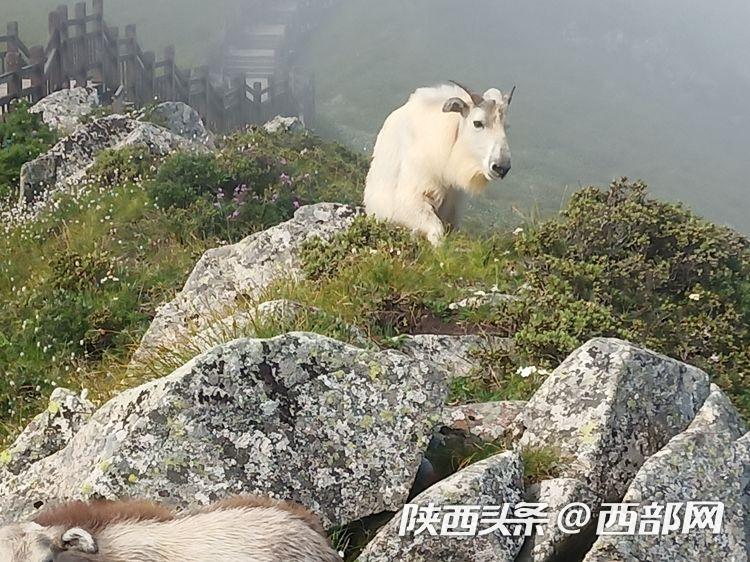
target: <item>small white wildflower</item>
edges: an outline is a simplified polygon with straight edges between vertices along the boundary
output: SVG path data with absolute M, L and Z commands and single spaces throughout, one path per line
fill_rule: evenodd
M 513 232 L 513 234 L 514 236 L 518 236 L 524 232 L 524 230 L 522 227 L 518 227 Z
M 537 367 L 533 366 L 529 366 L 525 367 L 519 367 L 517 371 L 518 375 L 523 378 L 527 378 L 532 375 L 537 373 Z
M 693 301 L 700 301 L 702 297 L 703 296 L 699 293 L 693 293 L 689 295 L 688 298 Z

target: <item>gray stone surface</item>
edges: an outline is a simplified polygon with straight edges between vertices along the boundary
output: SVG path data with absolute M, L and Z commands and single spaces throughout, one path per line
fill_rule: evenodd
M 299 132 L 305 130 L 304 124 L 302 122 L 298 117 L 292 117 L 276 116 L 264 125 L 264 129 L 269 133 L 288 132 Z
M 670 439 L 688 426 L 709 394 L 708 376 L 699 369 L 619 340 L 598 338 L 592 340 L 571 354 L 545 381 L 516 420 L 517 431 L 524 431 L 518 444 L 522 448 L 555 447 L 565 462 L 563 476 L 578 479 L 585 483 L 605 501 L 618 501 L 624 494 L 636 473 L 647 458 L 661 449 Z
M 661 537 L 637 533 L 633 536 L 601 536 L 586 558 L 586 562 L 670 560 L 681 561 L 711 560 L 739 562 L 747 560 L 745 529 L 746 514 L 742 497 L 746 490 L 747 482 L 743 475 L 750 469 L 748 462 L 748 438 L 739 439 L 746 427 L 728 398 L 714 385 L 711 394 L 687 430 L 676 436 L 661 450 L 649 458 L 638 472 L 624 497 L 623 502 L 635 504 L 635 510 L 654 503 L 664 506 L 669 502 L 680 503 L 682 507 L 678 514 L 679 520 L 683 522 L 688 502 L 701 501 L 723 502 L 724 506 L 724 519 L 721 533 L 715 534 L 709 530 L 694 530 L 684 534 L 678 530 Z M 637 525 L 643 523 L 639 517 Z
M 485 442 L 492 442 L 501 439 L 512 426 L 514 420 L 527 403 L 523 401 L 500 401 L 495 402 L 459 405 L 446 408 L 443 416 L 442 423 L 445 427 L 456 430 L 460 430 L 475 436 Z
M 120 115 L 110 115 L 79 127 L 74 132 L 62 139 L 46 153 L 38 158 L 24 164 L 21 173 L 22 179 L 19 192 L 19 204 L 25 205 L 46 192 L 58 190 L 77 183 L 83 178 L 99 153 L 106 149 L 118 149 L 130 146 L 145 146 L 153 155 L 162 156 L 178 150 L 205 150 L 202 146 L 185 139 L 151 123 L 142 122 Z
M 53 454 L 65 447 L 68 443 L 95 411 L 95 406 L 84 397 L 63 388 L 57 388 L 51 394 L 47 409 L 35 417 L 14 442 L 7 450 L 0 452 L 0 467 L 14 474 L 18 474 L 34 463 Z
M 101 105 L 95 87 L 76 87 L 53 92 L 32 106 L 29 111 L 33 113 L 40 113 L 44 122 L 51 128 L 64 135 L 72 133 L 85 117 Z
M 204 503 L 234 493 L 263 493 L 300 502 L 321 515 L 326 525 L 342 524 L 382 511 L 399 509 L 405 501 L 447 393 L 445 382 L 430 366 L 394 351 L 367 351 L 313 334 L 294 333 L 267 340 L 236 340 L 200 356 L 168 376 L 127 391 L 103 406 L 62 451 L 37 463 L 19 476 L 0 483 L 0 523 L 31 514 L 34 507 L 52 500 L 135 497 L 156 500 L 180 507 Z
M 432 362 L 447 373 L 450 378 L 471 375 L 480 365 L 483 352 L 488 350 L 509 349 L 512 343 L 508 338 L 503 338 L 487 335 L 454 335 L 432 334 L 421 334 L 400 336 L 396 339 L 398 343 L 398 349 L 410 356 Z
M 503 537 L 499 531 L 480 536 L 449 537 L 433 536 L 426 532 L 416 535 L 412 532 L 403 537 L 398 535 L 403 513 L 399 512 L 377 535 L 360 556 L 357 562 L 440 562 L 444 561 L 457 562 L 512 562 L 516 557 L 523 543 L 523 537 Z M 523 498 L 523 469 L 520 457 L 515 452 L 507 452 L 475 463 L 436 484 L 409 502 L 421 506 L 432 504 L 439 507 L 450 505 L 495 506 L 506 504 L 516 505 Z
M 291 220 L 250 236 L 236 244 L 221 247 L 207 251 L 197 264 L 179 295 L 174 300 L 160 308 L 134 356 L 135 363 L 147 363 L 154 355 L 189 342 L 192 336 L 199 333 L 218 320 L 234 314 L 241 302 L 256 302 L 269 285 L 281 279 L 297 279 L 303 276 L 298 259 L 299 251 L 305 241 L 313 237 L 328 239 L 347 229 L 362 211 L 350 206 L 328 203 L 301 207 Z
M 161 103 L 154 108 L 146 112 L 141 112 L 139 119 L 145 118 L 160 126 L 164 127 L 175 134 L 211 149 L 215 149 L 215 141 L 214 136 L 205 126 L 201 117 L 195 109 L 182 102 L 169 101 Z
M 571 560 L 579 560 L 581 552 L 585 551 L 586 545 L 584 530 L 576 534 L 567 534 L 562 532 L 558 525 L 558 519 L 565 519 L 564 508 L 574 501 L 582 503 L 589 507 L 594 514 L 598 511 L 601 501 L 598 496 L 581 481 L 568 478 L 555 478 L 530 486 L 526 492 L 526 501 L 533 503 L 542 503 L 547 504 L 548 521 L 542 534 L 534 534 L 527 538 L 516 562 L 547 562 Z M 596 520 L 593 516 L 592 522 Z

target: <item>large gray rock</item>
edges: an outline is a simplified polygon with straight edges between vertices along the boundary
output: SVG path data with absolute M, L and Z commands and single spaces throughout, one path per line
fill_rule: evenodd
M 66 89 L 51 93 L 29 109 L 30 113 L 40 113 L 44 122 L 51 128 L 64 135 L 70 134 L 80 125 L 83 119 L 101 105 L 96 88 L 89 87 L 75 87 L 77 88 Z
M 512 344 L 511 339 L 485 335 L 455 335 L 433 334 L 420 334 L 400 336 L 396 339 L 400 350 L 413 357 L 427 361 L 431 361 L 445 372 L 450 378 L 468 376 L 481 366 L 481 358 L 489 352 L 500 349 L 509 350 Z
M 7 450 L 0 453 L 0 467 L 14 474 L 20 473 L 34 463 L 53 454 L 65 447 L 68 443 L 95 411 L 95 406 L 86 398 L 63 388 L 57 388 L 51 394 L 47 409 L 35 417 Z
M 667 503 L 674 502 L 682 506 L 678 513 L 678 521 L 684 521 L 688 502 L 705 501 L 720 502 L 724 504 L 723 524 L 720 533 L 695 529 L 683 534 L 679 529 L 665 535 L 651 535 L 637 532 L 633 535 L 608 535 L 600 537 L 585 560 L 591 562 L 667 560 L 671 561 L 722 560 L 737 562 L 747 560 L 745 529 L 746 512 L 742 499 L 748 485 L 743 475 L 750 469 L 748 458 L 750 440 L 738 438 L 745 432 L 745 426 L 737 412 L 726 397 L 717 387 L 713 387 L 711 394 L 687 430 L 673 438 L 664 448 L 649 458 L 638 472 L 622 501 L 635 504 L 634 510 L 638 511 L 653 503 L 666 507 Z M 626 531 L 625 527 L 613 527 L 609 531 Z M 635 529 L 646 523 L 639 517 Z
M 292 117 L 277 116 L 263 125 L 266 132 L 273 133 L 300 132 L 305 130 L 304 124 L 302 122 L 299 117 L 294 116 Z
M 564 533 L 558 523 L 559 519 L 566 520 L 566 507 L 571 504 L 571 498 L 589 508 L 591 513 L 598 512 L 601 501 L 597 494 L 579 480 L 567 478 L 555 478 L 534 484 L 527 489 L 526 502 L 547 504 L 548 519 L 542 533 L 534 533 L 527 538 L 516 562 L 535 562 L 580 560 L 582 554 L 590 544 L 589 535 L 595 517 L 583 529 L 572 525 L 569 529 L 580 531 L 576 533 Z
M 349 228 L 355 217 L 361 214 L 361 210 L 350 206 L 328 203 L 299 208 L 291 220 L 250 236 L 235 244 L 212 249 L 205 253 L 197 264 L 179 295 L 174 300 L 160 308 L 134 356 L 134 363 L 145 363 L 162 353 L 190 343 L 193 336 L 201 332 L 218 320 L 234 314 L 240 303 L 257 301 L 268 286 L 281 279 L 297 279 L 303 276 L 299 260 L 299 252 L 305 241 L 313 237 L 328 239 Z
M 434 536 L 427 532 L 418 534 L 407 532 L 404 537 L 399 535 L 403 512 L 398 512 L 394 518 L 382 529 L 359 557 L 357 562 L 427 562 L 448 561 L 455 562 L 504 561 L 511 562 L 515 559 L 523 544 L 523 536 L 504 536 L 498 531 L 480 536 Z M 446 506 L 501 506 L 505 504 L 516 505 L 523 499 L 523 469 L 520 457 L 515 452 L 507 452 L 473 464 L 431 487 L 412 500 L 410 504 L 424 507 L 432 504 L 439 508 Z M 482 529 L 490 525 L 485 524 L 478 527 Z M 436 528 L 439 534 L 440 528 L 439 522 Z
M 552 449 L 560 455 L 561 477 L 576 481 L 579 485 L 562 487 L 555 492 L 555 502 L 561 505 L 576 502 L 588 503 L 595 520 L 602 502 L 618 502 L 646 459 L 661 449 L 672 437 L 685 429 L 709 394 L 708 376 L 696 368 L 619 340 L 596 338 L 572 353 L 545 381 L 515 421 L 516 433 L 523 432 L 517 444 L 519 449 Z M 522 560 L 541 562 L 555 561 L 558 553 L 565 552 L 577 538 L 553 532 L 533 539 Z
M 169 130 L 175 134 L 211 149 L 215 149 L 215 140 L 213 134 L 207 130 L 201 117 L 195 109 L 183 102 L 168 101 L 159 104 L 147 111 L 141 111 L 138 119 L 150 121 Z
M 456 405 L 445 409 L 442 420 L 442 425 L 451 429 L 465 432 L 474 436 L 485 442 L 494 442 L 504 437 L 511 428 L 515 419 L 525 406 L 525 401 L 500 401 L 496 402 Z
M 19 195 L 19 204 L 23 206 L 51 191 L 55 191 L 75 184 L 82 180 L 100 152 L 107 149 L 118 149 L 130 146 L 144 146 L 154 155 L 163 156 L 178 150 L 204 150 L 204 147 L 150 123 L 138 121 L 122 115 L 111 115 L 78 127 L 74 132 L 62 139 L 46 153 L 38 158 L 27 163 L 22 167 Z
M 447 393 L 446 384 L 430 366 L 394 351 L 367 351 L 313 334 L 293 333 L 268 340 L 239 339 L 202 355 L 166 377 L 123 393 L 100 409 L 62 451 L 33 465 L 28 471 L 0 485 L 0 523 L 30 514 L 35 508 L 51 500 L 134 497 L 156 500 L 180 507 L 203 503 L 235 493 L 264 493 L 302 503 L 320 514 L 326 525 L 344 524 L 381 511 L 398 509 L 404 504 Z
M 515 422 L 524 430 L 519 442 L 521 448 L 555 447 L 566 462 L 564 476 L 578 479 L 585 483 L 605 501 L 617 501 L 622 497 L 636 473 L 646 459 L 658 451 L 674 436 L 686 428 L 710 393 L 708 375 L 696 368 L 617 339 L 595 338 L 572 353 L 548 378 L 531 399 Z

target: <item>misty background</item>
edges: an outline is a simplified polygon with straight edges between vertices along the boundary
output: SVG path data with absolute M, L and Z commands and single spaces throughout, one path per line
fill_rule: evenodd
M 557 211 L 568 194 L 586 184 L 606 185 L 616 176 L 645 179 L 655 196 L 684 203 L 706 217 L 750 233 L 746 168 L 750 151 L 750 33 L 750 4 L 745 0 L 716 0 L 710 3 L 691 0 L 582 0 L 513 2 L 509 0 L 343 0 L 315 32 L 300 61 L 314 72 L 317 81 L 319 134 L 345 142 L 357 150 L 369 152 L 382 122 L 417 87 L 454 79 L 477 89 L 518 87 L 509 119 L 513 169 L 506 181 L 492 185 L 486 197 L 472 206 L 473 223 L 487 227 L 519 220 L 514 208 L 527 216 L 534 208 L 546 213 Z M 105 0 L 105 17 L 111 25 L 138 24 L 138 36 L 147 48 L 161 49 L 167 43 L 175 43 L 180 64 L 201 65 L 212 50 L 221 48 L 224 18 L 231 4 L 243 0 Z M 45 34 L 47 12 L 61 0 L 1 0 L 3 20 L 19 19 L 22 37 Z M 164 14 L 161 22 L 145 15 Z

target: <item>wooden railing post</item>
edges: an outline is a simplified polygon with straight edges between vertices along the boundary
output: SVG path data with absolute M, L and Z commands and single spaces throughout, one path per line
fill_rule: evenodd
M 18 52 L 18 33 L 19 27 L 18 22 L 9 22 L 7 25 L 7 33 L 8 38 L 7 45 L 7 52 Z
M 252 110 L 251 115 L 252 123 L 261 124 L 262 120 L 262 83 L 258 81 L 253 83 L 252 92 Z
M 126 99 L 138 105 L 139 103 L 138 78 L 138 71 L 136 57 L 136 46 L 137 31 L 134 23 L 126 26 L 125 30 L 124 49 L 121 53 L 121 57 L 124 63 L 124 71 L 122 76 Z
M 59 5 L 57 9 L 59 20 L 58 24 L 59 36 L 60 68 L 61 88 L 70 88 L 70 83 L 71 75 L 74 71 L 71 59 L 71 51 L 69 37 L 69 14 L 67 5 Z
M 7 83 L 7 94 L 10 99 L 16 99 L 20 96 L 22 89 L 22 81 L 21 70 L 22 66 L 20 53 L 16 51 L 8 51 L 5 56 L 5 68 L 7 73 L 12 75 Z
M 75 51 L 74 57 L 75 63 L 74 75 L 76 82 L 76 86 L 83 87 L 88 86 L 88 76 L 89 56 L 88 43 L 86 37 L 87 24 L 86 23 L 86 2 L 80 2 L 75 4 Z
M 169 45 L 164 49 L 163 84 L 163 95 L 165 100 L 175 100 L 175 49 L 174 45 Z
M 60 27 L 60 15 L 58 11 L 49 12 L 48 22 L 50 38 L 47 47 L 47 52 L 52 57 L 50 65 L 48 69 L 47 76 L 50 91 L 56 91 L 62 87 L 63 78 L 62 59 L 62 47 Z
M 35 103 L 47 95 L 47 87 L 44 74 L 45 58 L 44 48 L 41 46 L 34 46 L 30 48 L 30 62 L 32 66 L 32 73 L 30 79 L 33 91 L 31 100 Z
M 145 105 L 153 102 L 155 98 L 155 87 L 155 65 L 156 59 L 154 51 L 148 51 L 143 53 L 142 57 L 142 61 L 145 68 L 143 72 L 141 85 L 142 89 L 142 99 L 141 104 Z

